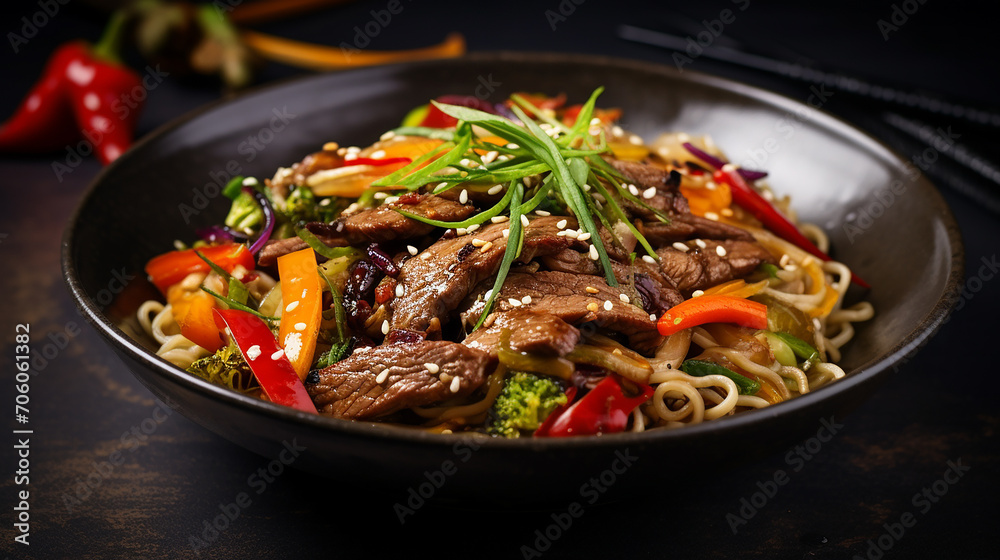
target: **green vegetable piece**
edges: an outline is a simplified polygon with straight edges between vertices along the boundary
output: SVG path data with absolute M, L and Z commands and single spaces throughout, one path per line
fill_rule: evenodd
M 794 336 L 788 333 L 782 332 L 774 332 L 773 335 L 781 340 L 793 351 L 796 356 L 806 362 L 816 363 L 820 361 L 819 352 L 810 344 L 801 339 Z
M 521 437 L 521 431 L 535 431 L 545 419 L 550 414 L 558 407 L 567 404 L 567 397 L 559 383 L 552 378 L 534 375 L 524 372 L 512 372 L 507 378 L 503 389 L 488 414 L 487 431 L 491 435 L 509 438 Z
M 296 234 L 312 248 L 315 252 L 328 259 L 333 259 L 350 255 L 358 251 L 352 247 L 330 247 L 326 245 L 313 234 L 304 228 L 296 229 Z
M 760 383 L 737 373 L 725 367 L 719 365 L 712 362 L 700 360 L 686 360 L 680 367 L 681 371 L 693 376 L 700 377 L 711 375 L 722 375 L 734 381 L 741 395 L 755 395 L 760 389 Z
M 448 141 L 454 141 L 455 137 L 455 133 L 450 130 L 417 126 L 407 126 L 398 127 L 391 132 L 398 136 L 417 136 Z
M 765 337 L 771 350 L 778 362 L 785 366 L 796 366 L 797 362 L 795 354 L 791 348 L 779 337 L 775 333 L 764 331 Z
M 429 104 L 424 104 L 413 109 L 406 114 L 403 119 L 401 125 L 403 127 L 414 127 L 419 125 L 426 117 L 430 108 Z
M 212 383 L 245 393 L 254 390 L 258 385 L 251 369 L 244 359 L 239 349 L 234 343 L 219 349 L 216 353 L 197 360 L 188 367 L 187 371 Z
M 770 263 L 762 263 L 759 268 L 763 272 L 767 274 L 769 278 L 778 278 L 777 274 L 778 270 L 779 270 L 777 266 Z
M 242 185 L 244 178 L 242 175 L 237 175 L 229 181 L 222 191 L 223 195 L 233 201 L 242 191 Z

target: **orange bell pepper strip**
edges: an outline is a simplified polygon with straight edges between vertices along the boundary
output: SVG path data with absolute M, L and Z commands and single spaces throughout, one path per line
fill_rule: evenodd
M 322 306 L 322 295 L 315 254 L 312 248 L 308 248 L 281 256 L 277 260 L 277 265 L 281 287 L 283 311 L 280 320 L 278 340 L 299 378 L 304 380 L 312 364 L 321 320 Z
M 214 297 L 199 289 L 193 292 L 185 290 L 179 283 L 168 288 L 167 301 L 171 305 L 173 315 L 180 328 L 181 333 L 184 337 L 211 352 L 215 352 L 225 344 L 223 334 L 216 325 L 213 310 L 216 306 Z
M 685 329 L 709 323 L 733 323 L 750 328 L 763 329 L 767 328 L 767 309 L 766 305 L 750 300 L 724 295 L 708 295 L 689 299 L 669 309 L 658 321 L 657 328 L 661 335 L 668 336 Z
M 231 243 L 222 245 L 168 252 L 153 258 L 147 264 L 145 270 L 152 282 L 166 295 L 168 288 L 184 279 L 187 275 L 193 272 L 210 272 L 210 266 L 197 255 L 195 251 L 199 251 L 207 258 L 228 272 L 232 272 L 237 266 L 242 266 L 248 270 L 252 270 L 256 267 L 254 257 L 244 244 Z

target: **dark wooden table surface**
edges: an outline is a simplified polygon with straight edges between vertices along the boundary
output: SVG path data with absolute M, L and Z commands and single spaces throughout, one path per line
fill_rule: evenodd
M 99 164 L 88 159 L 58 181 L 51 165 L 58 157 L 0 158 L 0 261 L 3 265 L 0 380 L 5 430 L 17 429 L 13 407 L 15 324 L 30 323 L 35 363 L 30 395 L 30 546 L 16 543 L 15 436 L 4 436 L 0 480 L 0 524 L 5 558 L 253 558 L 418 555 L 532 557 L 521 546 L 532 546 L 552 520 L 550 510 L 492 512 L 487 503 L 468 510 L 430 504 L 400 526 L 392 505 L 406 496 L 339 500 L 336 487 L 350 484 L 286 470 L 258 495 L 246 480 L 270 461 L 230 444 L 163 406 L 138 382 L 77 313 L 60 275 L 59 248 L 64 225 Z M 961 226 L 966 244 L 967 280 L 960 306 L 938 335 L 865 404 L 841 421 L 842 426 L 828 442 L 808 441 L 694 485 L 684 480 L 652 480 L 648 498 L 616 501 L 591 507 L 542 552 L 542 557 L 930 558 L 997 558 L 998 430 L 996 339 L 1000 294 L 997 278 L 1000 221 L 986 209 L 937 180 Z M 729 4 L 748 6 L 724 33 L 750 43 L 779 41 L 794 52 L 873 77 L 998 104 L 985 79 L 997 75 L 995 37 L 983 8 L 939 2 L 898 2 L 914 12 L 884 40 L 876 21 L 893 17 L 892 1 L 804 7 L 805 3 L 723 2 L 666 4 L 648 13 L 619 2 L 553 0 L 522 5 L 439 5 L 435 9 L 408 2 L 370 46 L 385 49 L 427 44 L 455 28 L 467 34 L 471 50 L 516 49 L 581 51 L 671 62 L 666 53 L 615 39 L 615 23 L 661 24 L 679 10 L 698 21 L 714 19 Z M 0 94 L 0 114 L 9 115 L 55 45 L 77 36 L 96 37 L 101 15 L 72 3 L 61 7 L 15 56 L 4 44 L 5 86 Z M 333 44 L 352 39 L 355 25 L 364 25 L 384 3 L 374 2 L 333 9 L 325 14 L 266 25 L 262 29 Z M 215 89 L 167 82 L 151 91 L 139 128 L 143 133 L 218 96 Z M 690 68 L 747 80 L 804 101 L 809 89 L 699 58 Z M 995 157 L 998 145 L 991 132 L 948 121 L 968 147 Z M 837 99 L 827 108 L 871 129 L 878 110 Z M 252 503 L 220 533 L 204 530 L 242 492 L 250 492 Z M 16 31 L 40 6 L 26 2 L 18 8 L 7 6 L 3 31 Z M 280 78 L 297 71 L 270 65 L 263 77 Z

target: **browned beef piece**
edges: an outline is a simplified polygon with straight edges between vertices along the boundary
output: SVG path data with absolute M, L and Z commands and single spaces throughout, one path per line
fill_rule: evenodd
M 659 265 L 638 258 L 630 265 L 612 260 L 612 267 L 616 278 L 620 284 L 628 285 L 630 273 L 637 292 L 643 300 L 643 307 L 647 312 L 659 315 L 671 307 L 681 302 L 684 298 L 669 279 L 663 275 Z M 590 259 L 588 255 L 568 249 L 559 253 L 543 257 L 539 259 L 546 268 L 554 271 L 588 275 L 603 276 L 599 263 Z
M 696 242 L 685 243 L 690 249 L 685 252 L 672 247 L 661 248 L 656 252 L 660 257 L 660 265 L 664 275 L 671 279 L 680 291 L 688 296 L 695 290 L 706 289 L 721 283 L 747 276 L 762 263 L 775 263 L 773 256 L 756 242 L 739 240 L 712 241 L 703 241 L 705 248 L 700 247 Z M 718 247 L 723 247 L 725 256 L 719 254 Z
M 342 156 L 337 154 L 335 150 L 325 150 L 307 155 L 302 161 L 292 165 L 291 172 L 278 180 L 270 183 L 270 188 L 283 197 L 287 197 L 293 185 L 303 185 L 307 177 L 319 171 L 336 168 L 342 166 L 344 161 Z
M 349 357 L 319 372 L 319 383 L 307 385 L 307 389 L 321 413 L 347 419 L 365 419 L 381 417 L 403 409 L 427 405 L 470 394 L 482 384 L 488 360 L 486 353 L 461 344 L 445 341 L 422 341 L 410 344 L 403 343 L 379 346 L 356 351 Z M 451 391 L 456 377 L 459 381 L 455 391 Z
M 508 328 L 510 348 L 516 351 L 549 356 L 563 356 L 574 348 L 580 337 L 580 331 L 554 315 L 534 312 L 521 309 L 515 309 L 508 312 L 491 314 L 483 326 L 467 336 L 462 344 L 490 353 L 491 357 L 496 357 L 502 330 Z
M 431 195 L 410 195 L 408 203 L 394 203 L 366 209 L 348 216 L 339 218 L 330 224 L 310 223 L 306 227 L 325 244 L 332 247 L 411 239 L 429 234 L 435 227 L 402 215 L 392 208 L 398 208 L 427 218 L 444 221 L 462 221 L 476 211 L 475 207 Z M 258 257 L 258 265 L 271 266 L 279 256 L 305 248 L 307 244 L 297 237 L 269 242 Z
M 422 254 L 405 262 L 397 279 L 398 283 L 403 285 L 403 295 L 393 299 L 391 306 L 392 312 L 391 328 L 426 332 L 429 338 L 439 337 L 442 323 L 447 322 L 448 316 L 475 286 L 484 280 L 494 278 L 503 257 L 507 240 L 501 232 L 509 227 L 509 223 L 489 224 L 471 234 L 438 241 L 423 251 L 430 256 L 424 259 Z M 558 217 L 534 217 L 525 229 L 520 261 L 527 262 L 537 256 L 555 253 L 570 247 L 584 248 L 584 242 L 558 235 Z M 472 242 L 476 239 L 488 244 L 478 247 Z
M 653 165 L 629 161 L 611 160 L 610 163 L 623 175 L 631 180 L 641 192 L 653 186 L 657 189 L 657 195 L 650 199 L 642 198 L 643 202 L 650 207 L 668 214 L 686 214 L 690 212 L 687 200 L 679 193 L 680 175 L 676 172 L 671 172 Z M 655 220 L 655 214 L 644 208 L 625 199 L 624 203 L 626 211 L 645 220 Z
M 658 222 L 649 222 L 641 225 L 638 229 L 652 246 L 670 245 L 675 242 L 696 239 L 714 239 L 718 240 L 735 239 L 749 241 L 754 239 L 752 234 L 738 227 L 690 214 L 672 215 L 669 224 Z
M 503 313 L 520 308 L 534 312 L 552 314 L 571 324 L 577 325 L 588 323 L 597 328 L 629 335 L 631 346 L 640 352 L 649 353 L 655 350 L 661 340 L 658 334 L 651 336 L 656 330 L 655 318 L 651 318 L 649 313 L 637 306 L 623 301 L 619 297 L 626 291 L 621 287 L 609 287 L 602 277 L 550 271 L 539 271 L 532 274 L 516 272 L 509 274 L 494 305 L 494 310 Z M 484 306 L 483 293 L 477 293 L 470 297 L 465 315 L 467 321 L 479 316 Z M 484 291 L 489 287 L 484 285 L 479 288 Z M 525 296 L 531 296 L 525 304 Z

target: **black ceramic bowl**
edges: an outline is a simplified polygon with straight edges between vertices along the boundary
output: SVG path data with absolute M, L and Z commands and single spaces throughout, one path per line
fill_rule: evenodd
M 529 499 L 573 497 L 583 482 L 613 466 L 618 451 L 637 458 L 620 486 L 636 485 L 667 474 L 687 474 L 771 452 L 817 431 L 823 418 L 840 417 L 868 395 L 890 371 L 929 338 L 943 321 L 962 273 L 962 247 L 954 219 L 934 187 L 922 176 L 910 177 L 902 160 L 881 144 L 848 125 L 797 102 L 730 81 L 639 62 L 588 56 L 519 53 L 475 55 L 462 59 L 390 66 L 313 76 L 264 88 L 188 115 L 145 138 L 97 177 L 85 196 L 65 236 L 62 259 L 67 283 L 84 313 L 147 388 L 188 417 L 237 444 L 273 459 L 287 441 L 306 448 L 294 466 L 316 472 L 400 488 L 421 483 L 427 472 L 455 469 L 436 496 L 513 503 Z M 155 294 L 140 272 L 149 258 L 171 248 L 173 239 L 191 239 L 195 228 L 220 222 L 229 207 L 218 187 L 234 174 L 267 177 L 328 141 L 366 146 L 391 127 L 411 108 L 443 93 L 473 94 L 499 101 L 515 90 L 562 92 L 581 102 L 600 84 L 607 88 L 599 104 L 624 108 L 623 126 L 647 138 L 672 130 L 710 134 L 734 161 L 768 169 L 775 190 L 791 194 L 801 217 L 824 227 L 831 237 L 834 254 L 874 286 L 867 296 L 878 314 L 862 325 L 842 356 L 847 378 L 777 406 L 679 430 L 563 439 L 480 440 L 304 414 L 216 387 L 158 358 L 136 328 L 134 313 L 143 299 Z M 136 275 L 109 306 L 116 273 Z

